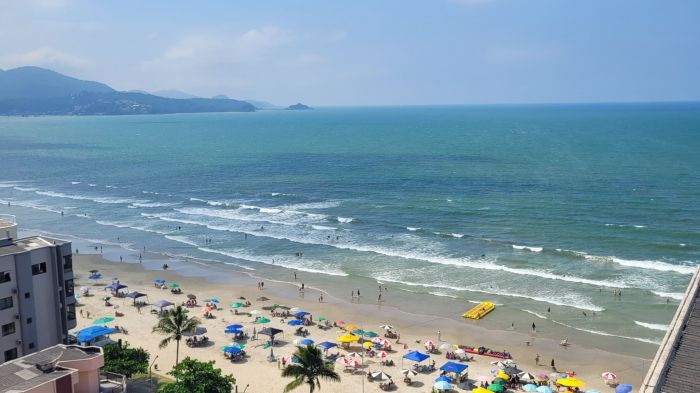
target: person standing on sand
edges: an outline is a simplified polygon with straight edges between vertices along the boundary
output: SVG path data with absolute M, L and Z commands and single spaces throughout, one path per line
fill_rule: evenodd
M 382 298 L 382 294 L 380 292 L 378 295 L 378 303 L 381 302 Z
M 298 273 L 294 272 L 294 279 L 296 282 L 297 278 L 297 274 Z
M 353 289 L 351 292 L 351 298 L 354 299 L 355 297 L 355 293 Z
M 555 370 L 556 371 L 555 361 L 553 358 L 551 361 L 551 366 L 552 370 Z
M 532 331 L 535 332 L 536 332 L 536 326 L 534 322 L 532 324 Z
M 439 329 L 437 332 L 438 341 L 442 341 L 441 338 L 441 332 Z
M 120 256 L 120 262 L 123 262 L 123 258 L 124 257 Z
M 357 292 L 358 299 L 360 296 L 360 290 L 358 287 Z
M 540 366 L 539 365 L 540 356 L 539 353 L 537 353 L 535 358 L 535 362 L 536 366 Z

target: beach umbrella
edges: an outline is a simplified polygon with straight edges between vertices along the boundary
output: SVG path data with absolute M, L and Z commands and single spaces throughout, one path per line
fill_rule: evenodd
M 99 318 L 93 321 L 93 324 L 98 325 L 103 325 L 111 322 L 116 318 L 112 317 L 101 317 L 103 318 Z
M 336 347 L 337 345 L 337 344 L 330 342 L 326 341 L 317 345 L 317 347 L 324 349 L 322 350 L 327 350 L 333 347 Z
M 378 357 L 382 359 L 386 358 L 388 357 L 388 353 L 384 351 L 380 351 L 375 355 Z
M 549 377 L 545 374 L 539 374 L 535 376 L 539 379 L 542 379 L 543 380 L 548 378 Z
M 476 387 L 478 388 L 475 388 L 470 392 L 475 393 L 491 393 L 493 392 L 489 390 L 481 387 Z
M 160 300 L 153 305 L 157 307 L 159 307 L 162 311 L 162 308 L 168 307 L 173 305 L 175 304 L 166 300 Z
M 306 346 L 314 344 L 314 340 L 308 339 L 298 339 L 294 341 L 295 344 L 301 346 Z
M 415 371 L 407 369 L 400 370 L 403 375 L 409 378 L 412 378 L 417 376 L 418 375 Z
M 212 298 L 207 300 L 210 302 L 213 303 L 218 303 L 220 302 L 218 298 Z
M 227 327 L 224 331 L 225 334 L 239 334 L 243 332 L 238 328 L 229 328 Z
M 338 325 L 344 325 L 345 323 L 346 322 L 342 320 L 338 320 L 334 322 Z
M 345 355 L 349 358 L 354 358 L 358 359 L 363 358 L 363 355 L 359 353 L 355 352 Z
M 350 332 L 359 328 L 355 325 L 351 324 L 346 326 L 345 325 L 344 330 Z
M 361 335 L 364 337 L 370 338 L 374 338 L 380 336 L 376 333 L 371 331 L 366 331 Z
M 367 341 L 362 344 L 362 345 L 364 348 L 368 348 L 372 347 L 377 344 Z
M 537 386 L 533 384 L 527 384 L 522 386 L 523 390 L 527 392 L 536 392 L 537 390 Z
M 454 351 L 454 353 L 459 355 L 464 354 L 466 353 L 464 349 L 458 348 L 458 349 Z
M 540 386 L 537 388 L 537 392 L 542 393 L 552 393 L 552 389 L 548 386 Z
M 257 310 L 253 310 L 249 312 L 249 314 L 254 315 L 260 315 L 261 313 L 261 311 L 256 309 Z
M 186 332 L 183 332 L 183 335 L 186 336 L 193 336 L 205 334 L 207 331 L 207 329 L 206 328 L 202 326 L 199 326 L 194 329 L 190 331 Z
M 445 344 L 440 345 L 439 349 L 444 350 L 448 350 L 452 348 L 452 345 L 447 343 L 443 343 Z
M 449 377 L 445 376 L 439 376 L 433 381 L 437 382 L 442 381 L 451 382 L 451 379 Z
M 520 381 L 528 382 L 535 381 L 537 378 L 532 374 L 525 372 L 521 372 L 523 373 L 518 374 Z
M 176 289 L 180 287 L 181 286 L 177 283 L 171 283 L 167 286 L 172 289 Z
M 607 381 L 617 380 L 617 375 L 614 373 L 609 371 L 607 372 L 602 373 L 602 378 Z
M 404 355 L 403 358 L 410 360 L 414 362 L 419 363 L 425 360 L 431 356 L 427 355 L 417 351 L 413 351 Z
M 509 380 L 510 378 L 510 376 L 502 371 L 503 370 L 498 370 L 497 374 L 496 372 L 496 377 L 505 380 Z
M 297 312 L 302 311 L 299 307 L 293 307 L 289 309 L 290 313 L 292 313 L 292 314 Z
M 382 329 L 386 330 L 390 330 L 394 329 L 394 327 L 390 325 L 380 325 L 379 327 Z
M 234 346 L 228 346 L 224 348 L 224 353 L 235 354 L 237 354 L 241 352 L 243 350 L 239 348 Z
M 427 340 L 424 344 L 425 347 L 431 348 L 435 346 L 434 342 L 431 340 Z
M 504 385 L 496 384 L 490 384 L 487 388 L 487 390 L 489 390 L 493 392 L 502 392 L 506 389 L 502 386 Z
M 347 359 L 347 365 L 352 367 L 355 368 L 359 367 L 360 365 L 360 360 L 356 359 Z
M 371 341 L 382 346 L 387 346 L 391 344 L 390 341 L 385 338 L 381 337 L 377 337 L 371 340 Z
M 337 337 L 336 340 L 342 343 L 348 343 L 355 342 L 359 340 L 359 336 L 358 338 L 357 336 L 350 334 L 347 333 Z
M 192 294 L 187 294 L 187 298 L 193 300 L 195 300 L 197 298 L 196 295 Z
M 501 369 L 503 369 L 507 367 L 507 365 L 501 361 L 495 361 L 493 362 L 490 363 L 494 365 L 498 368 Z
M 262 297 L 259 297 L 255 300 L 258 301 L 265 302 L 270 300 L 270 299 L 264 296 L 260 296 Z
M 581 387 L 585 385 L 585 382 L 584 382 L 573 377 L 570 377 L 566 378 L 561 378 L 557 380 L 556 381 L 557 384 L 562 386 L 569 387 Z M 628 392 L 621 392 L 624 393 L 630 393 Z M 618 393 L 622 393 L 620 392 L 615 392 Z
M 94 273 L 87 277 L 91 280 L 98 280 L 103 277 L 102 276 L 100 273 Z
M 159 285 L 161 285 L 165 283 L 166 281 L 162 279 L 158 278 L 154 280 L 154 284 Z
M 207 313 L 212 311 L 212 308 L 210 306 L 206 306 L 202 308 L 202 312 Z
M 615 389 L 615 393 L 628 393 L 632 392 L 633 388 L 632 385 L 628 384 L 619 384 Z
M 498 384 L 502 385 L 507 381 L 502 378 L 496 378 L 491 382 L 494 384 Z
M 376 372 L 371 374 L 372 378 L 377 380 L 384 381 L 391 380 L 392 378 L 391 376 L 387 374 L 382 371 L 378 372 Z
M 558 372 L 554 372 L 549 374 L 549 379 L 555 381 L 558 379 L 567 377 L 566 376 L 566 374 L 556 373 Z
M 262 329 L 257 333 L 259 334 L 266 335 L 271 337 L 274 338 L 274 336 L 278 334 L 284 332 L 280 329 L 268 327 L 267 327 L 263 329 Z
M 270 319 L 263 317 L 258 317 L 255 322 L 263 324 L 270 323 Z
M 298 320 L 294 319 L 296 320 L 291 320 L 286 323 L 290 326 L 296 326 L 303 325 L 304 322 L 300 320 Z
M 500 362 L 507 366 L 515 367 L 516 363 L 513 359 L 505 359 Z
M 452 386 L 449 382 L 443 381 L 439 381 L 434 384 L 434 388 L 437 390 L 451 390 Z
M 228 329 L 240 329 L 244 326 L 240 324 L 232 324 L 225 327 Z
M 235 302 L 230 305 L 231 308 L 239 308 L 243 306 L 243 303 L 239 302 Z
M 365 332 L 361 329 L 355 329 L 351 331 L 351 333 L 358 336 L 362 336 L 364 333 Z
M 344 357 L 340 357 L 336 359 L 336 363 L 340 364 L 344 366 L 347 366 L 348 364 L 348 359 Z
M 480 376 L 475 379 L 475 380 L 479 382 L 486 383 L 490 382 L 492 379 L 491 377 L 487 376 Z
M 322 316 L 318 316 L 320 317 L 315 318 L 315 320 L 321 322 L 321 321 L 325 321 L 326 319 L 326 318 Z

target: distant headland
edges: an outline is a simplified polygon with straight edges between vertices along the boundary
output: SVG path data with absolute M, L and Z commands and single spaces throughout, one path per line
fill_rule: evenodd
M 288 110 L 307 110 L 314 109 L 310 107 L 301 103 L 296 103 L 298 104 L 291 105 L 286 108 Z

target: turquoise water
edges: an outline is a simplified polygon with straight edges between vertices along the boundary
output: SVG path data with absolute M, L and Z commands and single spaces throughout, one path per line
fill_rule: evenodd
M 86 244 L 119 245 L 135 254 L 144 247 L 180 260 L 222 264 L 271 278 L 289 279 L 295 271 L 307 282 L 348 298 L 351 290 L 361 286 L 368 298 L 376 298 L 378 282 L 389 287 L 385 302 L 404 308 L 447 315 L 456 317 L 474 301 L 491 300 L 501 305 L 486 324 L 510 326 L 510 321 L 549 319 L 556 334 L 578 328 L 582 333 L 636 345 L 659 342 L 700 256 L 700 104 L 641 104 L 633 105 L 511 106 L 366 108 L 323 108 L 312 111 L 274 111 L 253 113 L 168 115 L 161 116 L 0 118 L 0 213 L 16 214 L 22 228 L 76 236 Z M 621 299 L 611 294 L 619 288 L 624 293 Z

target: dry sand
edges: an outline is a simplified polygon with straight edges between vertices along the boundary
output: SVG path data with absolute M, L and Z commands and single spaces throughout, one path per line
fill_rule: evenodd
M 521 369 L 534 374 L 551 373 L 550 362 L 554 358 L 559 371 L 575 371 L 578 378 L 588 383 L 586 389 L 598 389 L 603 392 L 613 392 L 602 381 L 601 372 L 614 371 L 622 381 L 638 387 L 649 365 L 649 360 L 571 345 L 563 348 L 557 341 L 537 337 L 537 333 L 489 330 L 479 326 L 430 315 L 430 309 L 416 309 L 414 313 L 406 313 L 390 307 L 378 305 L 375 298 L 352 303 L 323 294 L 325 302 L 319 303 L 320 289 L 307 287 L 302 298 L 297 286 L 289 283 L 272 282 L 215 268 L 195 273 L 171 268 L 167 271 L 148 270 L 138 263 L 122 263 L 106 261 L 98 255 L 80 255 L 75 257 L 76 287 L 93 285 L 87 278 L 90 269 L 98 269 L 103 275 L 106 284 L 115 276 L 132 291 L 146 292 L 150 304 L 163 299 L 179 304 L 187 300 L 186 294 L 195 294 L 200 302 L 211 297 L 221 299 L 215 319 L 202 319 L 211 343 L 208 347 L 190 348 L 182 342 L 180 346 L 180 360 L 187 356 L 203 360 L 216 360 L 216 366 L 235 377 L 240 392 L 249 384 L 247 392 L 281 392 L 289 379 L 282 378 L 277 362 L 267 362 L 268 351 L 259 346 L 264 342 L 250 340 L 245 347 L 248 356 L 243 362 L 232 363 L 225 359 L 219 347 L 232 341 L 223 333 L 225 325 L 239 322 L 250 335 L 253 329 L 253 317 L 232 314 L 227 306 L 241 295 L 254 304 L 243 311 L 261 310 L 264 316 L 270 316 L 262 308 L 264 304 L 254 300 L 262 295 L 271 298 L 266 304 L 275 303 L 299 307 L 315 316 L 323 316 L 332 321 L 341 319 L 363 329 L 383 333 L 379 325 L 389 323 L 399 331 L 402 343 L 408 343 L 408 350 L 424 350 L 422 342 L 430 338 L 439 345 L 444 343 L 480 346 L 509 351 Z M 125 314 L 111 324 L 126 328 L 128 334 L 113 334 L 112 339 L 121 339 L 150 351 L 152 360 L 157 354 L 157 373 L 164 374 L 171 369 L 175 360 L 175 343 L 159 350 L 158 343 L 164 337 L 151 332 L 158 319 L 149 312 L 150 307 L 144 307 L 140 314 L 131 304 L 131 299 L 113 299 L 114 308 L 105 306 L 101 298 L 106 293 L 101 286 L 93 286 L 93 296 L 80 298 L 82 313 L 90 312 L 90 318 L 78 316 L 78 330 L 90 325 L 92 320 L 104 316 L 115 316 L 115 310 Z M 402 356 L 408 351 L 392 342 L 394 351 L 388 355 L 397 365 L 393 367 L 384 367 L 384 371 L 393 377 L 399 392 L 430 392 L 438 372 L 419 375 L 411 388 L 402 383 Z M 368 383 L 362 376 L 346 373 L 336 367 L 342 379 L 341 383 L 322 382 L 322 391 L 345 393 L 370 391 L 381 391 L 377 383 Z M 295 328 L 282 323 L 279 318 L 273 318 L 269 326 L 284 329 L 283 345 L 274 347 L 275 356 L 285 356 L 294 353 Z M 468 363 L 470 378 L 491 374 L 493 358 L 475 355 L 475 361 Z M 328 341 L 335 342 L 339 329 L 322 330 L 315 326 L 309 326 L 310 338 L 317 342 Z M 156 277 L 181 284 L 183 292 L 178 296 L 154 287 L 153 282 Z M 446 360 L 444 354 L 431 356 L 439 368 Z M 373 372 L 379 370 L 379 364 L 370 364 L 365 367 Z M 191 309 L 191 315 L 202 317 L 199 307 Z M 264 290 L 257 290 L 258 281 L 265 281 Z M 535 365 L 536 353 L 540 356 L 540 366 Z M 403 361 L 404 368 L 408 368 L 411 362 Z M 436 335 L 441 330 L 441 341 Z

